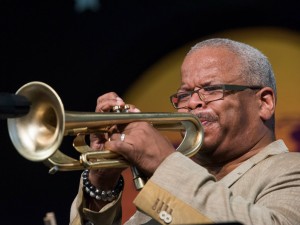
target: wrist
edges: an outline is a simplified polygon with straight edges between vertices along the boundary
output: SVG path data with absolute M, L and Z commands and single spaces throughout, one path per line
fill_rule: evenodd
M 82 174 L 83 184 L 83 188 L 85 193 L 89 195 L 90 197 L 95 199 L 97 200 L 101 200 L 106 202 L 110 202 L 118 198 L 119 195 L 122 190 L 123 190 L 124 186 L 124 180 L 121 174 L 118 181 L 112 189 L 111 189 L 96 187 L 90 182 L 89 177 L 89 170 L 84 170 Z

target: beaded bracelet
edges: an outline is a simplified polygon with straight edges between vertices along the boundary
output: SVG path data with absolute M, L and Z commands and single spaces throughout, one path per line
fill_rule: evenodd
M 96 188 L 94 185 L 92 185 L 88 178 L 89 174 L 89 169 L 88 171 L 87 169 L 83 171 L 82 176 L 84 189 L 87 194 L 89 194 L 89 196 L 98 200 L 106 201 L 110 201 L 110 202 L 118 198 L 118 196 L 123 189 L 124 185 L 124 180 L 121 174 L 119 181 L 118 179 L 118 182 L 113 190 L 107 190 L 107 191 Z

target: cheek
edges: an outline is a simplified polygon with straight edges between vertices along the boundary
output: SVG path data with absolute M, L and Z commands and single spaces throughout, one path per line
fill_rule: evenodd
M 244 105 L 240 104 L 242 105 L 233 105 L 229 108 L 222 114 L 224 115 L 220 117 L 220 122 L 222 127 L 227 130 L 230 130 L 230 133 L 234 133 L 231 135 L 238 135 L 246 131 L 244 130 L 249 129 L 249 124 L 251 127 L 251 121 L 254 116 L 255 116 L 249 108 L 248 106 Z
M 235 130 L 244 125 L 244 121 L 245 122 L 243 117 L 244 113 L 244 109 L 239 105 L 235 104 L 226 104 L 226 106 L 216 112 L 218 119 L 217 123 L 219 131 L 220 132 L 224 134 L 230 132 L 232 132 L 232 130 Z

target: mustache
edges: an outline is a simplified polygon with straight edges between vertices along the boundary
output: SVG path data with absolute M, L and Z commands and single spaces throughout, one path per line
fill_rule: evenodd
M 217 116 L 207 113 L 199 112 L 196 113 L 192 111 L 189 112 L 195 115 L 202 121 L 204 120 L 209 122 L 213 122 L 218 120 Z

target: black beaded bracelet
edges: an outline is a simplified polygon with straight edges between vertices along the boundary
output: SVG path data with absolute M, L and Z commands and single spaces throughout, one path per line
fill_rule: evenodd
M 120 193 L 123 189 L 124 185 L 124 180 L 121 174 L 119 181 L 118 179 L 118 182 L 113 190 L 107 190 L 107 191 L 96 188 L 94 185 L 92 185 L 88 178 L 89 174 L 89 169 L 88 171 L 87 169 L 83 171 L 82 176 L 84 189 L 87 194 L 89 194 L 89 196 L 98 200 L 107 201 L 112 201 L 118 198 L 118 197 Z

